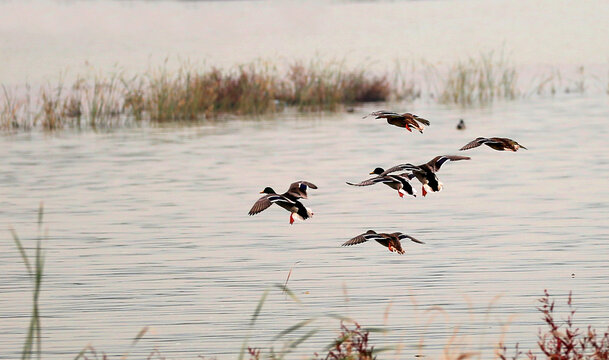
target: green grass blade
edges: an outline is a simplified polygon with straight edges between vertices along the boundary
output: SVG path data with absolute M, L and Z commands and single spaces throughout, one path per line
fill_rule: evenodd
M 336 319 L 341 321 L 345 321 L 353 323 L 355 323 L 355 321 L 351 318 L 344 316 L 336 314 L 326 314 L 325 316 L 327 317 Z
M 38 227 L 40 228 L 42 224 L 43 219 L 43 215 L 44 211 L 43 203 L 41 202 L 39 206 L 38 217 Z
M 250 325 L 250 327 L 254 325 L 256 321 L 265 302 L 269 292 L 269 290 L 265 290 L 260 300 L 259 301 L 250 321 L 249 327 Z
M 83 357 L 85 353 L 88 349 L 88 347 L 84 347 L 77 355 L 74 359 L 74 360 L 78 360 L 82 357 Z
M 376 327 L 368 327 L 366 328 L 361 328 L 362 333 L 363 332 L 376 333 L 380 333 L 385 334 L 390 332 L 390 330 L 384 328 Z
M 318 318 L 311 318 L 299 322 L 296 324 L 282 331 L 276 336 L 274 337 L 274 341 L 297 330 L 311 323 L 317 319 Z
M 313 329 L 308 332 L 299 338 L 289 344 L 288 348 L 290 352 L 291 351 L 295 349 L 302 343 L 314 335 L 318 332 L 318 329 Z
M 269 290 L 265 290 L 265 291 L 261 297 L 253 314 L 249 324 L 250 331 L 256 321 L 265 302 L 269 292 Z M 249 338 L 249 334 L 244 340 L 241 347 L 240 352 L 238 359 L 241 360 L 244 358 L 245 352 Z
M 127 359 L 128 355 L 130 354 L 131 350 L 148 331 L 149 327 L 148 326 L 144 326 L 133 339 L 130 345 L 129 349 L 126 353 L 122 355 L 121 359 Z
M 132 341 L 131 346 L 132 346 L 136 345 L 143 336 L 148 332 L 149 328 L 150 327 L 146 326 L 142 328 L 134 338 Z
M 32 270 L 26 253 L 25 250 L 22 245 L 16 232 L 13 228 L 10 228 L 11 233 L 14 241 L 21 255 L 23 261 L 27 269 L 28 273 L 31 278 L 32 275 Z
M 296 302 L 298 303 L 302 303 L 300 299 L 288 288 L 286 286 L 279 284 L 277 284 L 274 286 L 280 289 Z

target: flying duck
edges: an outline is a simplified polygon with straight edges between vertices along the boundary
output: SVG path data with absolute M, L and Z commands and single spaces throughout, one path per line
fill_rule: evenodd
M 418 116 L 410 113 L 406 113 L 400 114 L 394 112 L 384 111 L 382 110 L 373 112 L 363 117 L 373 116 L 377 119 L 383 118 L 386 119 L 389 124 L 399 127 L 402 127 L 411 132 L 411 128 L 417 129 L 422 134 L 424 129 L 420 124 L 427 126 L 431 125 L 429 121 Z
M 380 244 L 388 248 L 389 252 L 396 252 L 403 255 L 405 251 L 404 251 L 401 245 L 400 241 L 404 239 L 409 239 L 414 242 L 421 244 L 425 243 L 411 236 L 404 234 L 400 232 L 389 233 L 377 233 L 372 230 L 368 230 L 367 232 L 357 236 L 344 243 L 342 246 L 347 246 L 359 244 L 365 242 L 369 240 L 375 240 Z
M 378 183 L 383 183 L 388 186 L 398 191 L 398 195 L 402 198 L 406 194 L 416 197 L 416 192 L 412 186 L 409 181 L 409 173 L 406 173 L 390 175 L 386 174 L 384 169 L 380 168 L 376 168 L 369 174 L 371 175 L 375 174 L 378 176 L 363 181 L 359 183 L 355 183 L 345 182 L 349 185 L 356 186 L 367 186 L 372 185 Z
M 390 173 L 404 170 L 412 172 L 408 177 L 410 178 L 415 177 L 422 183 L 422 193 L 425 197 L 428 192 L 438 192 L 442 190 L 443 185 L 439 180 L 435 174 L 445 162 L 449 161 L 470 160 L 471 158 L 466 156 L 446 155 L 441 155 L 434 158 L 427 163 L 416 166 L 409 164 L 403 164 L 397 165 L 383 172 L 381 175 L 386 175 Z
M 511 139 L 507 138 L 493 137 L 489 138 L 479 137 L 462 147 L 460 150 L 466 150 L 474 148 L 480 146 L 484 144 L 496 150 L 501 151 L 511 151 L 516 152 L 519 148 L 528 149 L 515 141 Z
M 305 220 L 313 216 L 314 213 L 303 205 L 298 199 L 304 198 L 304 199 L 308 198 L 307 193 L 307 188 L 317 189 L 317 186 L 307 181 L 297 181 L 299 182 L 292 183 L 287 191 L 282 194 L 277 194 L 271 187 L 267 187 L 259 193 L 266 194 L 256 201 L 248 213 L 251 216 L 259 213 L 266 209 L 275 203 L 290 212 L 290 224 L 294 223 L 295 217 L 300 220 Z

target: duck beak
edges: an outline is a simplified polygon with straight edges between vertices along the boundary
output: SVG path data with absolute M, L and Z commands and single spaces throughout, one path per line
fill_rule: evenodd
M 370 172 L 369 175 L 371 175 L 376 174 L 374 172 Z
M 258 192 L 261 194 L 262 194 L 265 192 L 263 191 Z

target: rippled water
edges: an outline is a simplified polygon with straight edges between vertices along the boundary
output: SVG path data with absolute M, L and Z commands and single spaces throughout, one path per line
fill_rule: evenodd
M 429 354 L 438 354 L 457 325 L 469 349 L 493 345 L 504 332 L 509 344 L 519 341 L 524 349 L 533 345 L 540 320 L 535 301 L 546 287 L 562 301 L 572 289 L 580 323 L 607 326 L 609 235 L 607 124 L 607 98 L 574 96 L 497 104 L 491 108 L 462 110 L 420 102 L 410 109 L 433 121 L 424 134 L 412 133 L 361 116 L 373 108 L 356 109 L 355 113 L 321 114 L 227 121 L 206 125 L 117 130 L 104 133 L 34 133 L 0 137 L 0 211 L 3 227 L 14 226 L 32 252 L 38 203 L 44 201 L 47 263 L 41 303 L 45 358 L 71 357 L 87 344 L 114 355 L 126 352 L 132 339 L 144 325 L 153 331 L 133 349 L 132 354 L 145 354 L 156 347 L 169 358 L 195 358 L 200 355 L 234 358 L 247 332 L 249 319 L 265 289 L 272 289 L 252 332 L 251 345 L 266 347 L 281 330 L 309 317 L 332 313 L 353 317 L 366 326 L 387 326 L 392 332 L 372 335 L 374 345 L 404 345 L 398 358 L 412 357 L 423 337 Z M 466 152 L 473 160 L 446 164 L 439 174 L 445 190 L 423 197 L 400 199 L 394 191 L 382 185 L 365 188 L 348 187 L 344 182 L 363 180 L 375 166 L 387 167 L 402 162 L 422 163 L 439 154 L 455 154 L 457 149 L 476 136 L 504 136 L 514 138 L 529 148 L 515 153 L 496 152 L 485 146 Z M 0 245 L 0 358 L 17 358 L 29 320 L 30 284 L 8 231 Z M 313 219 L 290 226 L 287 212 L 275 206 L 252 218 L 246 213 L 266 185 L 283 191 L 291 181 L 306 179 L 318 184 L 305 203 L 315 211 Z M 425 241 L 425 245 L 407 243 L 405 256 L 394 255 L 374 242 L 342 249 L 340 243 L 370 228 L 382 231 L 401 231 Z M 301 354 L 321 349 L 337 331 L 338 320 L 323 318 L 312 324 L 322 331 L 301 345 Z M 303 303 L 298 304 L 272 286 L 284 283 L 292 266 L 289 286 Z M 439 316 L 426 328 L 433 306 L 442 307 L 449 319 Z M 465 118 L 468 128 L 461 133 L 454 128 L 459 117 Z

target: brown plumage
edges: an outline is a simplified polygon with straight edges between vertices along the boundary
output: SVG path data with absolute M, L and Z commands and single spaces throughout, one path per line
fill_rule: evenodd
M 422 192 L 423 196 L 426 196 L 427 192 L 438 192 L 442 190 L 443 184 L 440 182 L 435 173 L 438 172 L 441 167 L 445 162 L 449 161 L 470 160 L 471 158 L 466 156 L 446 155 L 441 155 L 434 158 L 427 163 L 416 166 L 409 164 L 402 164 L 392 167 L 380 175 L 386 175 L 393 172 L 400 171 L 412 171 L 412 177 L 416 177 L 422 184 Z
M 411 132 L 411 128 L 417 129 L 422 134 L 424 129 L 420 124 L 427 126 L 431 125 L 429 121 L 418 116 L 410 113 L 406 113 L 400 114 L 394 112 L 382 111 L 376 111 L 369 114 L 364 117 L 373 116 L 377 119 L 383 118 L 387 120 L 388 123 L 395 126 L 404 128 Z
M 460 150 L 466 150 L 474 148 L 480 146 L 484 144 L 496 150 L 501 151 L 509 151 L 516 152 L 519 148 L 528 149 L 515 141 L 511 139 L 507 138 L 493 137 L 489 138 L 479 137 L 462 147 Z
M 403 249 L 400 241 L 404 239 L 409 239 L 414 242 L 421 244 L 425 243 L 411 236 L 404 234 L 400 232 L 388 233 L 377 233 L 373 230 L 368 230 L 367 232 L 359 235 L 342 244 L 342 246 L 347 246 L 359 244 L 365 242 L 369 240 L 375 240 L 380 244 L 388 248 L 389 252 L 396 252 L 403 255 L 405 251 Z

